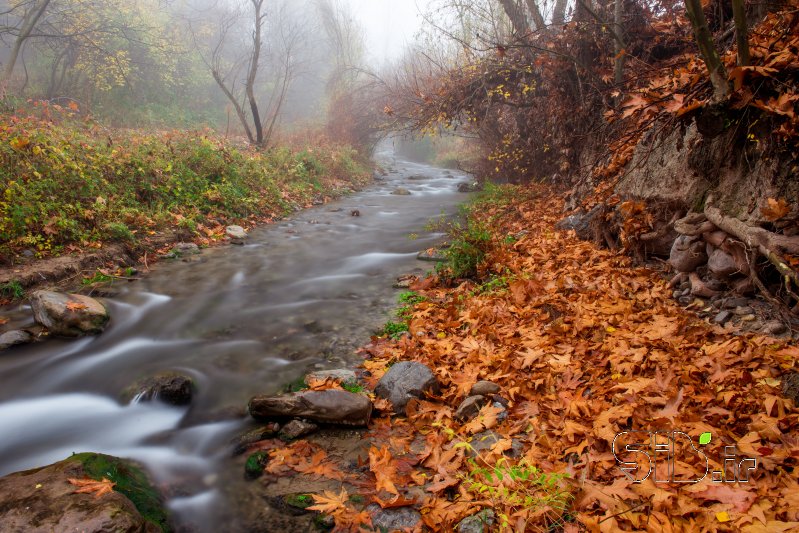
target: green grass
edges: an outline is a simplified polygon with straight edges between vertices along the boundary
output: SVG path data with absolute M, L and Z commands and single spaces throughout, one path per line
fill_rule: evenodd
M 352 393 L 358 394 L 362 393 L 366 390 L 364 386 L 356 382 L 345 382 L 341 384 L 343 389 Z
M 0 284 L 0 296 L 9 299 L 14 300 L 23 298 L 25 294 L 24 289 L 20 283 L 16 280 L 12 280 L 2 284 Z
M 297 149 L 279 147 L 262 152 L 234 144 L 205 131 L 146 134 L 133 131 L 108 131 L 90 123 L 54 124 L 30 118 L 0 117 L 0 246 L 14 251 L 32 247 L 39 256 L 57 255 L 70 245 L 84 246 L 91 243 L 113 241 L 134 242 L 158 229 L 177 226 L 190 236 L 199 233 L 202 225 L 239 224 L 282 216 L 321 197 L 341 194 L 352 185 L 367 183 L 370 177 L 367 166 L 353 148 L 331 144 Z
M 113 281 L 113 277 L 102 273 L 98 271 L 92 277 L 84 278 L 82 280 L 82 285 L 91 285 L 97 283 L 104 283 Z
M 391 321 L 387 321 L 380 332 L 380 336 L 387 336 L 392 338 L 396 338 L 400 337 L 404 333 L 409 331 L 409 325 L 406 321 L 399 322 Z

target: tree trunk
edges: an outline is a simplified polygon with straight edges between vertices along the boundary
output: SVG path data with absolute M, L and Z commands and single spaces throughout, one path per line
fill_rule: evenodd
M 552 23 L 555 25 L 563 25 L 565 21 L 566 10 L 568 5 L 568 0 L 556 0 L 553 10 Z
M 42 0 L 41 3 L 36 3 L 25 12 L 20 30 L 15 40 L 9 55 L 7 62 L 0 78 L 0 91 L 4 96 L 22 47 L 34 29 L 36 24 L 44 13 L 49 5 L 51 0 Z
M 264 143 L 263 128 L 257 102 L 255 95 L 255 87 L 262 45 L 261 35 L 264 17 L 262 13 L 263 0 L 251 0 L 255 11 L 255 26 L 253 32 L 253 50 L 247 79 L 245 87 L 255 130 L 255 143 L 257 147 L 262 148 Z
M 714 43 L 712 34 L 709 29 L 707 23 L 700 0 L 685 0 L 686 9 L 688 17 L 691 22 L 696 40 L 703 59 L 707 67 L 714 90 L 714 100 L 719 101 L 725 99 L 729 93 L 729 87 L 727 74 Z
M 735 26 L 737 49 L 737 61 L 739 66 L 746 66 L 750 65 L 750 54 L 748 42 L 748 35 L 746 16 L 746 12 L 744 0 L 732 0 L 733 11 Z
M 623 22 L 623 6 L 624 0 L 615 0 L 614 9 L 614 24 L 615 28 L 614 32 L 617 37 L 614 41 L 615 45 L 614 49 L 615 53 L 614 76 L 614 81 L 619 86 L 623 81 L 624 56 L 626 52 L 625 48 Z
M 499 0 L 504 10 L 511 22 L 515 33 L 518 35 L 525 35 L 529 33 L 530 29 L 526 19 L 525 13 L 517 3 L 516 0 Z
M 533 30 L 541 31 L 545 29 L 546 24 L 539 8 L 535 0 L 526 0 L 527 7 L 533 22 L 534 26 Z

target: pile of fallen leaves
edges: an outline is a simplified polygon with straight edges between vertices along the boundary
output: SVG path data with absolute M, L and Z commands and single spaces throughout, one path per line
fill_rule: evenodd
M 370 530 L 370 517 L 349 495 L 353 491 L 385 508 L 413 505 L 421 511 L 423 524 L 432 531 L 453 531 L 460 520 L 483 509 L 493 509 L 495 530 L 634 531 L 786 531 L 799 529 L 799 483 L 794 469 L 799 458 L 799 409 L 781 394 L 780 377 L 797 370 L 799 349 L 789 342 L 761 336 L 740 336 L 688 314 L 671 299 L 665 283 L 657 273 L 632 266 L 631 261 L 552 228 L 562 203 L 544 189 L 537 189 L 532 200 L 517 200 L 502 208 L 484 207 L 471 215 L 491 223 L 495 242 L 481 273 L 493 280 L 490 291 L 469 280 L 453 288 L 425 279 L 414 287 L 427 299 L 416 305 L 408 336 L 399 340 L 376 339 L 365 350 L 371 357 L 364 363 L 374 384 L 394 361 L 415 360 L 430 366 L 442 384 L 441 395 L 409 403 L 406 417 L 378 416 L 370 426 L 371 449 L 361 468 L 348 468 L 344 490 L 317 495 L 315 509 L 334 515 L 339 530 Z M 334 476 L 324 451 L 275 449 L 270 467 Z M 455 419 L 454 411 L 478 379 L 499 383 L 506 409 L 497 403 L 486 404 L 477 417 L 462 423 Z M 640 469 L 629 474 L 642 482 L 635 484 L 619 466 L 613 452 L 614 438 L 625 431 L 615 447 L 621 460 L 637 462 Z M 735 452 L 736 463 L 754 458 L 757 467 L 746 461 L 735 472 L 725 458 Z M 648 432 L 667 432 L 658 438 L 657 456 Z M 623 446 L 638 442 L 638 452 L 625 452 Z

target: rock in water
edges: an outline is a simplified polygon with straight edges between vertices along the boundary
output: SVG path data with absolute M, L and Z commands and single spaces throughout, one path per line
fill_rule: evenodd
M 426 393 L 437 393 L 440 389 L 439 383 L 429 368 L 423 364 L 417 362 L 405 361 L 394 364 L 379 381 L 375 389 L 377 395 L 390 401 L 396 413 L 403 413 L 409 400 L 413 398 L 420 398 Z
M 417 257 L 418 260 L 437 262 L 445 262 L 450 261 L 444 249 L 434 247 L 418 252 Z
M 407 189 L 400 187 L 399 187 L 394 190 L 393 190 L 391 194 L 394 195 L 400 195 L 404 196 L 411 195 L 411 192 Z
M 315 422 L 330 424 L 338 424 L 350 426 L 363 426 L 367 425 L 371 415 L 372 403 L 366 396 L 342 390 L 329 389 L 320 391 L 303 391 L 277 396 L 257 396 L 252 398 L 249 403 L 249 412 L 255 419 L 268 419 L 278 417 L 292 417 L 305 418 Z
M 128 461 L 105 455 L 90 453 L 83 453 L 46 467 L 10 474 L 0 479 L 0 531 L 13 532 L 68 532 L 100 533 L 113 532 L 138 533 L 159 533 L 170 529 L 160 495 L 152 487 L 143 471 Z M 101 480 L 105 478 L 115 483 L 113 491 L 98 498 L 92 493 L 75 493 L 79 486 L 69 483 L 69 479 L 88 479 Z
M 171 372 L 164 372 L 138 381 L 123 392 L 123 398 L 128 401 L 145 401 L 158 400 L 173 405 L 185 405 L 191 402 L 194 390 L 194 384 L 192 379 L 183 375 Z
M 227 226 L 225 231 L 227 236 L 231 239 L 231 244 L 243 245 L 248 235 L 245 229 L 240 226 L 236 225 L 230 225 L 232 226 Z
M 9 331 L 0 335 L 0 351 L 4 350 L 13 346 L 31 343 L 33 339 L 32 335 L 26 331 L 16 330 Z
M 33 293 L 30 300 L 35 320 L 54 334 L 71 337 L 101 333 L 109 320 L 108 312 L 100 302 L 87 296 L 40 290 Z

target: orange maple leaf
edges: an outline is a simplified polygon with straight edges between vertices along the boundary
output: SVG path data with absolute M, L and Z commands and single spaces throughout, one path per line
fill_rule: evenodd
M 770 221 L 776 221 L 786 216 L 790 211 L 787 201 L 783 198 L 777 200 L 773 198 L 767 198 L 765 206 L 761 207 L 761 212 L 766 219 Z
M 66 305 L 67 310 L 72 311 L 77 311 L 82 310 L 87 308 L 87 306 L 86 305 L 79 302 L 69 301 Z
M 391 455 L 390 450 L 386 447 L 379 449 L 373 446 L 369 450 L 370 469 L 374 474 L 377 480 L 376 487 L 376 491 L 384 490 L 390 493 L 398 495 L 399 492 L 392 480 L 396 473 L 396 466 Z
M 342 488 L 339 494 L 328 490 L 324 490 L 322 495 L 313 494 L 312 497 L 316 504 L 307 508 L 309 510 L 318 511 L 324 513 L 333 514 L 339 511 L 347 509 L 347 503 L 349 499 L 349 496 L 346 489 Z
M 94 493 L 94 498 L 98 499 L 105 494 L 113 492 L 113 487 L 117 484 L 104 477 L 101 481 L 99 481 L 89 478 L 82 479 L 68 478 L 69 483 L 78 487 L 73 493 Z

